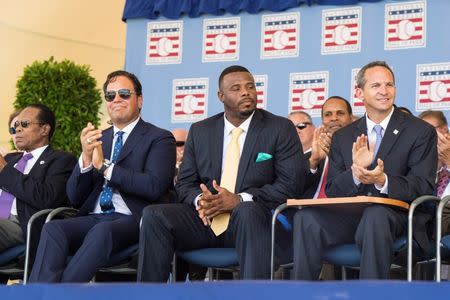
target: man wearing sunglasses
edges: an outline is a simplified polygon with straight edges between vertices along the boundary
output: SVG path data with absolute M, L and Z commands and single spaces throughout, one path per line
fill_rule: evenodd
M 295 126 L 303 148 L 304 154 L 310 153 L 311 149 L 314 131 L 315 127 L 312 121 L 311 117 L 307 112 L 301 111 L 295 111 L 288 114 L 288 119 L 292 121 Z
M 26 227 L 29 219 L 35 212 L 44 209 L 67 205 L 66 183 L 76 162 L 76 158 L 71 154 L 55 150 L 49 145 L 55 129 L 55 117 L 52 111 L 46 106 L 42 104 L 33 104 L 24 108 L 16 118 L 13 125 L 14 130 L 16 147 L 24 151 L 7 154 L 4 158 L 0 154 L 0 252 L 13 246 L 24 242 L 24 238 L 26 234 Z M 33 235 L 36 239 L 31 241 L 31 261 L 36 249 L 41 225 L 35 227 Z
M 15 129 L 14 125 L 17 120 L 17 116 L 19 115 L 20 111 L 18 110 L 16 110 L 9 116 L 8 121 L 8 130 L 14 145 L 15 149 L 17 149 L 16 143 L 15 140 L 16 129 Z M 0 148 L 0 154 L 4 156 L 8 153 L 11 152 L 3 148 Z
M 143 208 L 148 205 L 168 200 L 167 193 L 172 186 L 176 159 L 175 141 L 171 133 L 142 120 L 140 116 L 143 100 L 141 83 L 135 75 L 125 71 L 116 71 L 109 74 L 103 86 L 108 114 L 113 126 L 103 131 L 95 128 L 90 122 L 82 131 L 80 137 L 82 153 L 67 184 L 67 192 L 72 205 L 79 208 L 78 216 L 72 219 L 58 220 L 47 223 L 43 229 L 35 263 L 30 278 L 30 282 L 87 282 L 92 279 L 98 269 L 108 263 L 111 256 L 127 247 L 137 243 L 139 239 L 139 223 Z M 73 255 L 70 262 L 66 265 L 67 257 Z
M 190 129 L 176 187 L 179 203 L 148 206 L 144 211 L 140 235 L 140 257 L 138 267 L 138 281 L 166 282 L 169 276 L 170 267 L 175 251 L 189 250 L 210 247 L 232 247 L 236 249 L 240 267 L 240 277 L 246 279 L 266 279 L 270 277 L 270 243 L 272 210 L 289 198 L 300 196 L 303 188 L 304 172 L 302 149 L 294 127 L 290 121 L 261 109 L 256 108 L 256 86 L 252 74 L 243 66 L 230 66 L 222 71 L 218 83 L 219 89 L 217 94 L 224 107 L 224 112 L 193 124 Z M 287 243 L 280 246 L 280 250 L 288 252 L 290 248 Z
M 178 170 L 183 158 L 184 152 L 184 148 L 186 140 L 188 133 L 188 131 L 184 129 L 175 129 L 171 131 L 176 141 L 177 158 L 176 161 L 176 175 L 178 175 Z

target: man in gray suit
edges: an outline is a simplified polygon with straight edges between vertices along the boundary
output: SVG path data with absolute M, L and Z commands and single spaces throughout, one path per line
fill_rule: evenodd
M 210 247 L 234 247 L 237 251 L 242 279 L 262 279 L 270 277 L 270 229 L 272 210 L 289 198 L 301 196 L 303 186 L 304 160 L 300 142 L 292 122 L 263 110 L 256 109 L 256 89 L 253 76 L 246 68 L 239 66 L 232 66 L 225 69 L 219 77 L 218 99 L 224 104 L 224 112 L 192 125 L 190 129 L 181 166 L 176 189 L 180 203 L 176 204 L 148 206 L 144 211 L 140 235 L 140 255 L 138 267 L 138 281 L 165 282 L 168 278 L 172 259 L 174 252 Z M 236 140 L 240 159 L 235 163 L 230 163 L 230 149 Z M 215 223 L 223 217 L 231 215 L 228 226 L 216 231 Z M 230 188 L 229 181 L 230 166 L 235 168 L 235 176 Z M 235 130 L 240 131 L 239 137 L 233 138 Z
M 416 117 L 403 113 L 394 107 L 396 91 L 394 74 L 386 62 L 376 61 L 364 66 L 357 75 L 358 94 L 366 109 L 366 115 L 358 120 L 334 133 L 329 156 L 330 164 L 325 194 L 329 197 L 348 197 L 360 195 L 373 196 L 397 199 L 409 202 L 422 195 L 431 195 L 435 193 L 434 183 L 437 157 L 436 144 L 437 140 L 434 128 Z M 356 243 L 361 253 L 360 278 L 369 279 L 377 279 L 388 278 L 393 255 L 393 245 L 396 238 L 406 234 L 407 212 L 398 210 L 382 205 L 372 205 L 359 212 L 354 209 L 338 212 L 325 208 L 308 208 L 298 211 L 294 218 L 294 275 L 296 279 L 317 279 L 320 271 L 322 256 L 326 248 L 341 244 Z M 425 251 L 429 249 L 426 233 L 426 226 L 418 226 L 414 236 Z M 428 221 L 430 216 L 424 213 L 415 220 L 416 225 Z

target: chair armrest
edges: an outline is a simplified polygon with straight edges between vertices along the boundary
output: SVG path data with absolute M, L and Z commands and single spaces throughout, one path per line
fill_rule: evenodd
M 50 213 L 49 213 L 45 221 L 46 224 L 57 216 L 63 216 L 69 218 L 69 217 L 73 217 L 78 211 L 77 209 L 70 207 L 60 207 L 55 209 Z
M 44 209 L 37 212 L 31 216 L 27 224 L 26 246 L 25 255 L 24 273 L 23 278 L 23 283 L 25 284 L 27 283 L 29 266 L 29 261 L 30 243 L 32 235 L 32 230 L 31 230 L 34 223 L 39 217 L 49 214 L 53 209 Z
M 450 200 L 450 196 L 445 196 L 445 197 L 441 199 L 437 208 L 436 215 L 436 272 L 436 281 L 439 282 L 441 281 L 441 274 L 440 270 L 441 264 L 441 248 L 440 243 L 441 245 L 442 225 L 442 216 L 443 210 L 446 205 Z
M 428 202 L 432 201 L 437 202 L 441 199 L 433 195 L 424 195 L 426 196 L 421 196 L 414 200 L 411 204 L 408 213 L 408 234 L 407 257 L 407 279 L 409 282 L 412 281 L 412 250 L 413 230 L 413 218 L 415 210 L 418 206 L 426 202 Z

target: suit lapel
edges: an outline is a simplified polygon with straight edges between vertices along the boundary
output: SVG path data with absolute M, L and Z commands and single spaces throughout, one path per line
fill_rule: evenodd
M 395 109 L 394 113 L 393 113 L 386 129 L 381 143 L 377 154 L 377 158 L 381 158 L 383 160 L 387 155 L 396 142 L 396 141 L 404 127 L 404 120 L 405 114 Z
M 245 140 L 241 157 L 240 158 L 236 185 L 235 190 L 236 192 L 240 191 L 244 179 L 248 168 L 249 163 L 251 159 L 255 159 L 255 156 L 253 150 L 259 135 L 259 134 L 263 127 L 262 116 L 260 112 L 257 109 L 249 126 L 249 128 Z
M 49 145 L 37 159 L 37 160 L 33 166 L 28 174 L 30 175 L 34 172 L 39 168 L 47 163 L 47 159 L 50 155 L 50 154 L 54 152 L 53 148 Z
M 140 119 L 133 130 L 132 130 L 125 143 L 120 151 L 119 156 L 116 163 L 118 163 L 130 154 L 138 143 L 141 141 L 142 136 L 145 131 L 145 128 L 142 119 Z
M 111 154 L 113 139 L 114 131 L 112 126 L 104 131 L 104 136 L 102 140 L 103 144 L 102 145 L 104 159 L 106 159 L 110 160 L 111 156 Z
M 210 144 L 209 145 L 209 149 L 211 149 L 210 155 L 212 160 L 212 170 L 213 176 L 212 178 L 217 180 L 218 184 L 220 184 L 222 169 L 223 151 L 224 129 L 224 113 L 216 122 L 214 129 L 213 127 L 212 137 L 208 139 Z
M 351 142 L 355 142 L 358 136 L 359 136 L 362 134 L 366 135 L 367 137 L 367 129 L 366 116 L 363 116 L 358 120 L 354 122 L 358 122 L 356 128 L 356 129 L 353 133 L 353 141 Z

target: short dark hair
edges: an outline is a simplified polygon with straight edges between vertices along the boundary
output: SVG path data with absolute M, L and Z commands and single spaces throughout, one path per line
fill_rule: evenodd
M 427 110 L 421 113 L 420 113 L 418 117 L 421 119 L 428 118 L 426 117 L 431 117 L 436 119 L 440 122 L 439 126 L 448 125 L 447 120 L 443 112 L 442 111 L 434 110 Z
M 11 113 L 8 119 L 8 128 L 10 127 L 12 120 L 18 116 L 20 114 L 21 110 L 16 110 L 12 113 Z
M 385 61 L 374 61 L 367 64 L 361 68 L 357 74 L 356 79 L 356 81 L 358 88 L 363 88 L 366 82 L 365 73 L 368 69 L 375 67 L 383 67 L 387 69 L 391 74 L 393 78 L 394 83 L 395 85 L 395 76 L 392 70 L 389 66 Z
M 142 86 L 137 76 L 132 73 L 128 72 L 124 70 L 119 70 L 109 73 L 104 84 L 103 85 L 103 92 L 105 93 L 107 87 L 109 83 L 113 81 L 116 77 L 123 76 L 127 78 L 133 83 L 134 89 L 135 94 L 138 96 L 142 95 Z
M 55 115 L 51 109 L 47 106 L 41 103 L 35 103 L 28 105 L 24 108 L 35 108 L 39 110 L 39 112 L 37 116 L 37 121 L 42 124 L 46 124 L 50 125 L 49 137 L 49 141 L 50 141 L 54 133 L 56 125 Z
M 223 70 L 219 77 L 218 83 L 219 89 L 221 89 L 223 78 L 228 74 L 236 72 L 246 72 L 251 74 L 249 70 L 246 68 L 242 66 L 238 65 L 233 65 L 228 67 Z
M 340 96 L 332 96 L 328 98 L 327 98 L 323 104 L 321 110 L 321 116 L 323 116 L 323 108 L 328 101 L 332 99 L 336 99 L 341 100 L 345 103 L 347 110 L 347 111 L 350 115 L 354 114 L 352 112 L 352 108 L 349 102 L 349 101 L 344 98 Z

